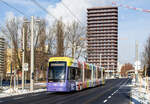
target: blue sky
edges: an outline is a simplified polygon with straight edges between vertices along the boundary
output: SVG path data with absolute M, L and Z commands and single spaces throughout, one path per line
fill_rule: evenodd
M 139 56 L 141 56 L 141 52 L 142 52 L 147 39 L 150 35 L 150 13 L 146 13 L 125 8 L 121 7 L 119 7 L 119 11 L 118 30 L 118 38 L 119 36 L 118 43 L 118 51 L 119 55 L 118 56 L 118 60 L 122 63 L 130 62 L 133 63 L 135 59 L 135 41 L 137 40 L 139 43 Z M 61 3 L 63 1 L 70 9 L 76 16 L 78 18 L 84 23 L 82 24 L 86 24 L 86 8 L 97 6 L 106 6 L 111 5 L 112 0 L 61 0 L 37 0 L 38 2 L 52 14 L 58 19 L 61 15 L 66 24 L 67 21 L 75 20 L 75 18 L 65 9 Z M 48 21 L 50 24 L 53 19 L 53 18 L 39 8 L 33 3 L 29 0 L 4 0 L 8 3 L 21 11 L 28 16 L 28 19 L 31 15 L 36 16 L 47 19 L 47 23 Z M 0 2 L 0 24 L 3 25 L 6 18 L 13 15 L 18 17 L 23 16 L 17 12 L 13 9 Z M 122 4 L 145 9 L 150 9 L 150 0 L 115 0 L 118 4 Z

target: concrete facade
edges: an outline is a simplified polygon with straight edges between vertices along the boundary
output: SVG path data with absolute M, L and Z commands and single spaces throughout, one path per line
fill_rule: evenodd
M 6 71 L 5 70 L 5 39 L 4 38 L 0 38 L 0 78 L 2 78 L 3 79 Z
M 104 67 L 108 72 L 112 72 L 117 70 L 118 49 L 118 8 L 116 7 L 98 7 L 94 8 L 88 8 L 87 11 L 87 47 L 88 59 L 88 63 L 96 64 L 99 65 L 100 63 L 100 53 L 101 55 L 101 63 L 102 67 Z

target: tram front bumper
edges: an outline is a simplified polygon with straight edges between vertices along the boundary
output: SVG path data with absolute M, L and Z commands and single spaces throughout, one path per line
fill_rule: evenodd
M 56 82 L 58 83 L 54 82 L 52 83 L 47 83 L 47 91 L 54 92 L 68 92 L 67 88 L 65 83 Z

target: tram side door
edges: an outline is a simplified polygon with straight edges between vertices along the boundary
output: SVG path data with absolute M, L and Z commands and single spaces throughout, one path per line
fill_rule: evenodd
M 74 67 L 70 67 L 69 70 L 69 75 L 70 89 L 71 91 L 75 91 L 76 89 L 76 80 L 75 82 L 76 69 Z

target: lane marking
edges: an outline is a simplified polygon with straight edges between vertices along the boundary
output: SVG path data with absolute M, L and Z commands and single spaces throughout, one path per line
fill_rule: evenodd
M 112 96 L 119 91 L 120 88 L 121 90 L 121 85 L 120 87 L 110 95 L 112 95 Z M 127 79 L 122 85 L 123 85 L 129 81 Z M 107 97 L 110 98 L 111 98 L 111 96 Z
M 110 96 L 107 98 L 111 98 L 111 96 Z
M 106 100 L 104 100 L 104 103 L 108 101 Z
M 14 98 L 12 99 L 16 99 L 14 100 L 25 98 L 23 97 L 18 97 L 16 98 Z
M 128 79 L 121 85 L 120 85 L 119 89 L 120 89 L 128 83 L 129 79 Z
M 128 84 L 126 83 L 130 80 L 129 79 L 127 80 L 121 85 L 120 86 L 118 89 L 111 94 L 112 96 L 116 93 L 119 92 L 120 88 L 121 90 L 122 85 Z M 104 102 L 105 104 L 108 100 L 109 98 L 110 100 L 111 96 L 108 96 L 108 99 L 104 100 Z
M 93 101 L 94 101 L 99 97 L 103 95 L 108 92 L 114 88 L 118 86 L 118 85 L 115 85 L 116 86 L 112 86 L 108 89 L 102 93 L 97 96 L 94 97 L 86 101 L 85 104 L 88 104 L 92 102 Z M 123 80 L 122 79 L 119 83 L 119 80 L 117 81 L 119 85 L 122 83 L 125 81 Z M 114 82 L 109 85 L 114 85 L 114 83 L 117 83 L 115 82 Z M 113 94 L 112 93 L 112 95 L 113 95 Z

